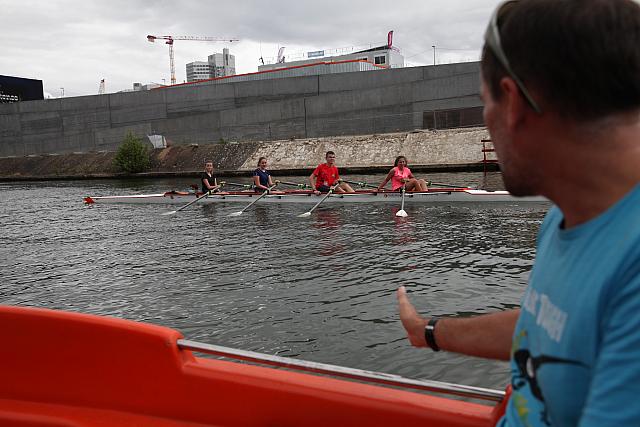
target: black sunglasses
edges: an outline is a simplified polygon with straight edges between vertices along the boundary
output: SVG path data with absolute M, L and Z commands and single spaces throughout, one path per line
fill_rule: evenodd
M 502 47 L 499 26 L 499 21 L 504 15 L 519 0 L 509 0 L 498 6 L 491 17 L 490 22 L 486 30 L 484 38 L 486 44 L 491 50 L 509 75 L 514 81 L 523 95 L 534 111 L 540 114 L 542 111 L 529 92 L 522 81 L 513 71 Z

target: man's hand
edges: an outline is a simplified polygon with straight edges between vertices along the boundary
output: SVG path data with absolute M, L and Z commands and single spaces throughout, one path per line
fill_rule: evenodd
M 427 319 L 420 316 L 414 307 L 410 302 L 406 294 L 406 290 L 404 286 L 400 286 L 397 291 L 397 295 L 399 306 L 399 312 L 402 323 L 407 333 L 408 338 L 413 346 L 420 347 L 427 347 L 425 336 L 425 327 L 427 324 Z

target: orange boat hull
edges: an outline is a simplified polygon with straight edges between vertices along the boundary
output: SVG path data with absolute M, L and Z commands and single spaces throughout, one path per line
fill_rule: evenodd
M 0 327 L 3 332 L 3 343 L 0 348 L 0 426 L 200 426 L 394 426 L 490 426 L 496 423 L 499 408 L 395 389 L 278 369 L 199 357 L 179 348 L 175 342 L 183 336 L 178 332 L 168 328 L 118 319 L 42 309 L 0 306 Z

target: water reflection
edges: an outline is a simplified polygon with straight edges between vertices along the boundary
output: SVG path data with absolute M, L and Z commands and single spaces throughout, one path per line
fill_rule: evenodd
M 312 226 L 317 229 L 338 229 L 341 225 L 340 219 L 341 215 L 340 210 L 329 208 L 327 209 L 321 209 L 314 212 L 315 217 Z

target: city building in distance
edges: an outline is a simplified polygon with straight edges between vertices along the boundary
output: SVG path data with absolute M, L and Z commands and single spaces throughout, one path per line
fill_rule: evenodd
M 228 48 L 224 48 L 222 53 L 215 53 L 208 56 L 207 62 L 201 61 L 197 61 L 186 64 L 186 68 L 187 82 L 192 82 L 220 77 L 231 76 L 236 74 L 235 65 L 235 56 L 230 54 Z
M 43 85 L 42 80 L 31 79 L 0 75 L 0 103 L 8 103 L 21 101 L 40 100 L 44 99 L 43 92 Z
M 318 63 L 341 63 L 355 61 L 366 61 L 378 67 L 387 68 L 400 68 L 404 67 L 404 58 L 399 49 L 393 45 L 393 31 L 389 31 L 387 38 L 387 43 L 383 45 L 370 45 L 366 47 L 351 47 L 335 49 L 315 51 L 286 55 L 284 46 L 280 48 L 276 60 L 268 59 L 258 67 L 258 71 L 265 71 L 302 66 Z

